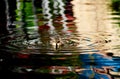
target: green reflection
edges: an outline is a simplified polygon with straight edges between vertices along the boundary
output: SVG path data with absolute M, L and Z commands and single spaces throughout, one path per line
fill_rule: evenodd
M 112 9 L 116 11 L 120 11 L 120 0 L 112 0 L 112 6 L 111 4 Z
M 120 28 L 120 21 L 119 23 L 120 17 L 120 0 L 112 0 L 111 3 L 112 1 L 111 6 L 111 8 L 113 12 L 112 13 L 113 17 L 111 18 L 117 22 L 113 22 L 113 24 L 117 24 Z

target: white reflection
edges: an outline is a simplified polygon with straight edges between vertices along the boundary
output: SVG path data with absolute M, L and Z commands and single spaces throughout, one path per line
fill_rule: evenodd
M 55 17 L 52 15 L 56 14 L 54 15 L 59 15 L 61 16 L 59 17 L 63 19 L 60 19 L 61 24 L 62 23 L 63 30 L 61 31 L 64 31 L 66 34 L 68 30 L 66 19 L 67 21 L 67 18 L 64 12 L 65 12 L 65 7 L 64 9 L 65 5 L 65 4 L 63 0 L 53 0 L 53 8 L 51 7 L 52 1 L 48 0 L 43 0 L 42 3 L 42 5 L 44 17 L 47 21 L 44 23 L 47 24 L 49 27 L 50 25 L 50 34 L 51 34 L 55 35 L 51 37 L 51 42 L 50 42 L 55 50 L 59 49 L 60 48 L 62 44 L 62 40 L 59 34 L 59 32 L 58 34 L 55 30 L 55 27 L 53 25 L 53 19 L 51 18 Z
M 10 33 L 10 31 L 9 25 L 11 25 L 10 18 L 9 13 L 10 15 L 9 11 L 9 7 L 8 0 L 5 0 L 6 8 L 6 12 L 5 10 L 7 19 L 7 25 L 6 23 L 7 27 L 7 29 Z
M 67 21 L 66 23 L 67 18 L 64 12 L 65 12 L 65 7 L 64 9 L 65 5 L 65 4 L 63 0 L 53 0 L 53 13 L 56 14 L 60 14 L 62 19 L 61 20 L 63 28 L 63 31 L 67 33 L 68 28 L 67 25 Z M 43 10 L 44 18 L 48 20 L 48 21 L 45 22 L 50 26 L 51 31 L 52 30 L 56 29 L 55 28 L 53 25 L 52 13 L 49 12 L 52 10 L 50 6 L 50 1 L 48 0 L 43 0 L 42 2 L 42 6 Z M 59 11 L 59 9 L 60 9 L 60 10 Z
M 42 2 L 42 6 L 43 10 L 44 18 L 48 20 L 46 23 L 48 24 L 49 27 L 50 25 L 50 33 L 54 33 L 53 32 L 55 28 L 55 26 L 54 28 L 52 21 L 53 23 L 52 14 L 51 15 L 50 11 L 51 10 L 49 6 L 50 1 L 48 0 L 43 0 Z
M 57 15 L 58 13 L 58 7 L 59 3 L 57 2 L 60 0 L 54 0 L 54 5 L 53 3 L 54 11 L 53 13 Z
M 68 28 L 67 25 L 67 21 L 66 23 L 67 18 L 64 12 L 65 12 L 65 7 L 64 9 L 65 4 L 63 0 L 57 0 L 59 3 L 60 12 L 59 12 L 62 17 L 62 20 L 61 21 L 63 25 L 62 24 L 63 28 L 64 26 L 63 31 L 67 33 Z

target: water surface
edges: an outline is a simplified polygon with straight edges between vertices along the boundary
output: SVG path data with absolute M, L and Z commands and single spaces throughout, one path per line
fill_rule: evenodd
M 62 0 L 14 0 L 15 4 L 14 5 L 8 0 L 6 0 L 2 2 L 4 2 L 6 7 L 5 10 L 6 24 L 6 28 L 2 28 L 7 31 L 6 32 L 0 33 L 1 38 L 0 39 L 1 40 L 0 44 L 1 48 L 0 50 L 3 51 L 16 53 L 27 54 L 39 54 L 36 57 L 36 60 L 38 56 L 42 61 L 39 69 L 35 69 L 34 71 L 35 73 L 44 74 L 45 77 L 46 74 L 51 74 L 51 79 L 107 79 L 114 79 L 112 78 L 118 79 L 120 75 L 120 64 L 119 59 L 120 61 L 119 54 L 120 53 L 119 46 L 120 39 L 119 36 L 119 30 L 120 25 L 119 20 L 120 18 L 119 13 L 120 15 L 119 5 L 120 1 L 118 0 Z M 16 67 L 13 71 L 17 73 L 21 67 Z M 27 76 L 26 79 L 31 79 L 32 77 Z M 112 56 L 107 56 L 109 55 L 114 55 Z M 59 76 L 55 76 L 58 75 L 59 73 Z M 33 61 L 34 62 L 37 60 Z

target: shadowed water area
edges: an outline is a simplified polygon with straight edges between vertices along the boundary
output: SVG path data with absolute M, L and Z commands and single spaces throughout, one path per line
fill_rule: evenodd
M 46 79 L 44 78 L 51 79 L 120 79 L 120 21 L 120 0 L 1 0 L 0 5 L 0 11 L 1 9 L 0 16 L 0 73 L 4 74 L 8 74 L 8 77 L 12 79 Z M 3 79 L 7 78 L 4 76 L 3 75 Z

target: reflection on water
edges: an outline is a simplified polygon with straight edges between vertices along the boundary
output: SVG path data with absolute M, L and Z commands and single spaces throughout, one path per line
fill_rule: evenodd
M 120 52 L 119 47 L 120 47 L 119 42 L 120 42 L 119 33 L 120 29 L 119 16 L 120 12 L 119 7 L 120 0 L 93 0 L 95 1 L 89 0 L 13 0 L 14 4 L 13 4 L 8 0 L 2 1 L 4 3 L 5 9 L 4 17 L 7 19 L 3 21 L 6 23 L 6 28 L 4 27 L 2 22 L 0 22 L 0 25 L 3 30 L 0 34 L 0 49 L 1 53 L 3 52 L 12 53 L 13 61 L 16 63 L 13 66 L 11 71 L 17 73 L 38 73 L 44 75 L 49 75 L 53 79 L 107 79 L 120 78 L 120 55 L 119 57 Z M 3 62 L 3 58 L 0 58 L 0 61 Z M 26 79 L 33 77 L 26 76 Z M 0 17 L 3 17 L 2 12 Z

